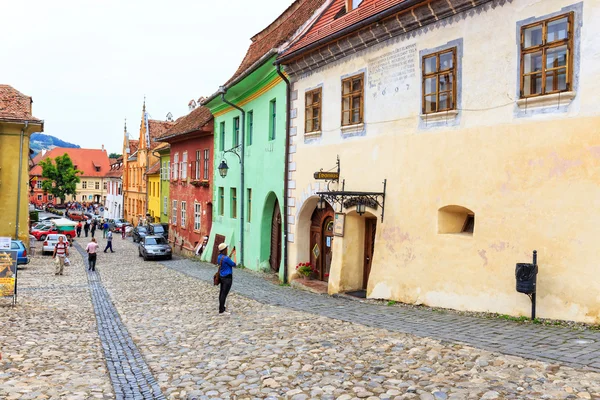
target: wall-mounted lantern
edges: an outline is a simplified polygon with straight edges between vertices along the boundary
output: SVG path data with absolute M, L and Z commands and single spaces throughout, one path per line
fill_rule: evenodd
M 356 206 L 356 211 L 359 216 L 362 216 L 366 211 L 366 206 L 364 203 L 362 198 L 359 198 L 357 203 Z
M 228 175 L 227 174 L 229 168 L 225 160 L 222 160 L 219 166 L 218 167 L 219 173 L 222 178 L 224 178 Z
M 317 203 L 317 209 L 322 210 L 326 209 L 327 205 L 327 203 L 321 195 Z

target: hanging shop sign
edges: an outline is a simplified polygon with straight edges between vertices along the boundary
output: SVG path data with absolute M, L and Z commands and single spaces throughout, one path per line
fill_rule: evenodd
M 334 224 L 334 230 L 333 234 L 336 236 L 342 237 L 344 236 L 345 220 L 345 214 L 343 213 L 335 213 Z
M 11 250 L 0 250 L 0 297 L 13 297 L 13 302 L 16 302 L 16 291 L 17 269 L 17 251 Z
M 332 172 L 320 171 L 314 173 L 314 179 L 319 180 L 328 180 L 335 181 L 339 180 L 339 172 Z

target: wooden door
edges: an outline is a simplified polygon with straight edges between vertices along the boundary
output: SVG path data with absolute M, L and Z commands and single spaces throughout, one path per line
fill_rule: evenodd
M 321 264 L 320 275 L 320 279 L 324 281 L 328 281 L 330 270 L 332 258 L 332 248 L 334 236 L 333 235 L 333 227 L 334 223 L 332 217 L 328 215 L 324 220 L 323 224 L 322 235 L 321 234 L 322 240 L 323 258 Z
M 281 214 L 278 202 L 276 199 L 274 206 L 272 217 L 271 232 L 271 241 L 270 264 L 271 268 L 274 272 L 278 272 L 280 267 L 281 259 L 281 251 L 282 227 Z
M 372 260 L 374 252 L 374 247 L 376 230 L 376 226 L 377 220 L 370 218 L 365 220 L 365 233 L 364 254 L 364 258 L 363 281 L 362 288 L 366 290 L 368 282 L 372 264 Z
M 316 278 L 320 280 L 327 280 L 329 271 L 329 267 L 331 264 L 331 245 L 329 248 L 329 253 L 327 253 L 327 245 L 326 232 L 329 221 L 333 222 L 334 210 L 328 205 L 324 210 L 315 209 L 311 218 L 310 247 L 310 263 L 318 270 Z M 331 238 L 329 244 L 332 244 L 333 237 Z
M 225 241 L 225 236 L 217 234 L 215 236 L 211 261 L 213 264 L 217 264 L 217 258 L 219 254 L 218 246 L 222 243 L 226 242 Z
M 207 205 L 207 214 L 208 214 L 206 219 L 207 223 L 205 233 L 205 235 L 210 236 L 211 231 L 212 227 L 213 215 L 213 204 L 209 202 Z

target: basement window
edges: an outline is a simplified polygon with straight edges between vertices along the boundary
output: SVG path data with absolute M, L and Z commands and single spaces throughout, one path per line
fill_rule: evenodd
M 475 223 L 475 213 L 469 209 L 458 205 L 449 205 L 438 209 L 438 234 L 456 234 L 473 235 Z

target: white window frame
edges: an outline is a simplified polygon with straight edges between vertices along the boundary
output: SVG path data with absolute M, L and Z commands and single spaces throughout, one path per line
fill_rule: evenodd
M 185 201 L 181 201 L 180 205 L 181 215 L 181 227 L 184 228 L 185 228 L 186 222 L 187 212 L 186 207 L 186 203 Z
M 87 181 L 82 181 L 81 184 L 82 189 L 87 189 Z
M 209 178 L 209 168 L 210 150 L 208 149 L 204 149 L 203 153 L 204 153 L 203 175 L 203 179 L 206 180 L 210 179 Z
M 36 183 L 37 190 L 38 189 L 42 189 L 42 187 L 43 181 L 40 179 L 38 179 Z
M 94 181 L 94 186 L 95 190 L 100 190 L 100 182 L 96 181 L 95 183 Z
M 186 151 L 182 153 L 182 160 L 180 164 L 180 176 L 182 180 L 186 180 L 187 178 L 187 170 L 188 156 L 188 152 Z
M 200 231 L 201 227 L 201 204 L 199 203 L 195 203 L 194 206 L 194 231 Z
M 103 190 L 107 190 L 107 182 L 103 182 Z
M 173 200 L 172 203 L 172 224 L 175 225 L 177 224 L 177 214 L 178 210 L 177 205 L 177 200 Z
M 179 178 L 179 153 L 175 153 L 174 155 L 173 168 L 172 166 L 173 175 L 173 179 L 171 180 L 178 180 Z

